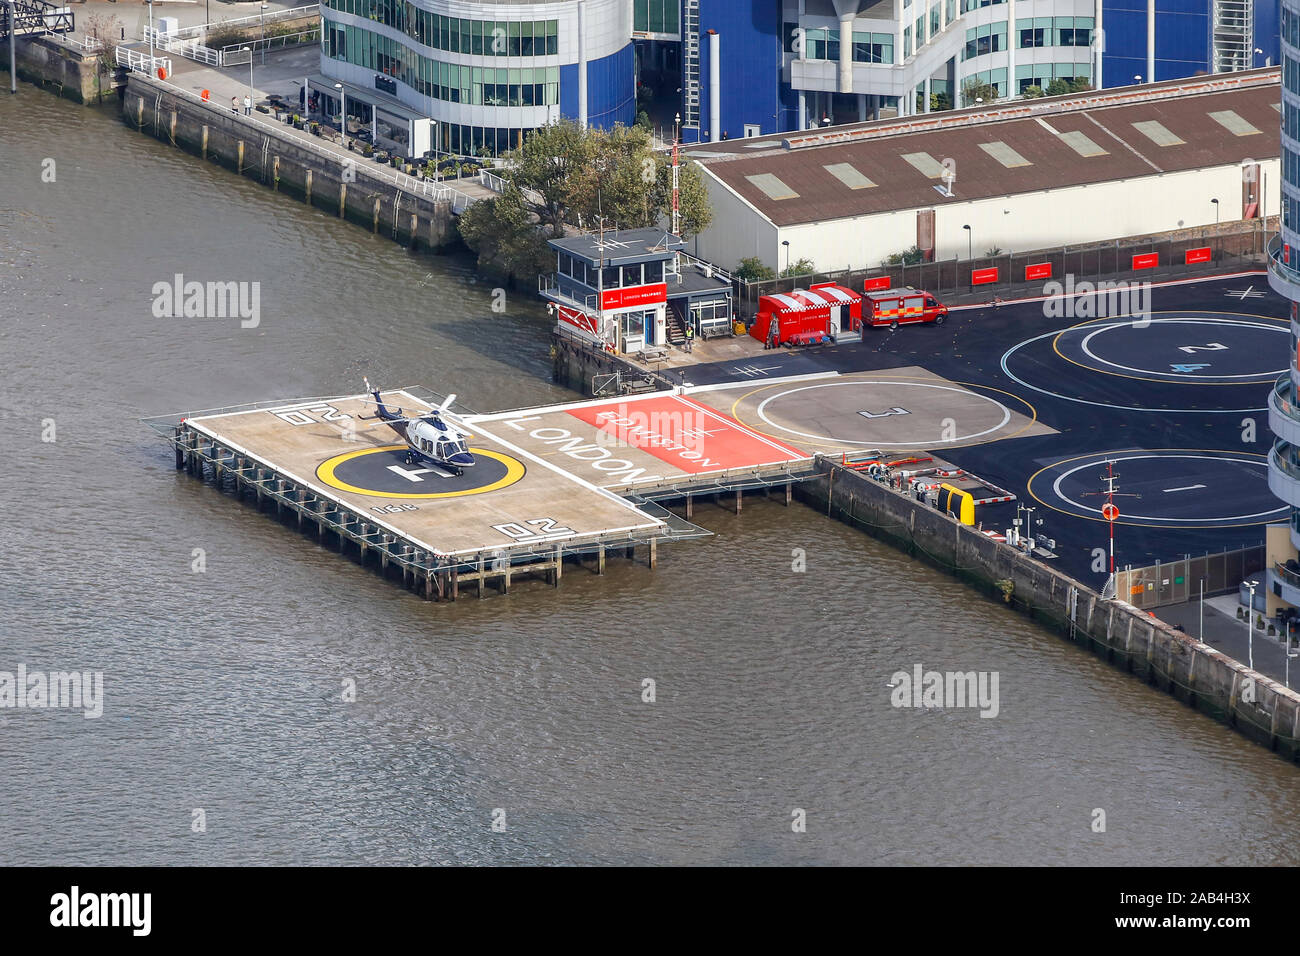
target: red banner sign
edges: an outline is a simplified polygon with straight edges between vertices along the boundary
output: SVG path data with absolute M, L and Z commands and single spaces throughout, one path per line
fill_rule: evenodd
M 1190 264 L 1208 262 L 1212 261 L 1212 251 L 1211 247 L 1203 247 L 1199 248 L 1186 250 L 1185 255 L 1185 264 Z
M 1135 270 L 1147 269 L 1157 267 L 1159 260 L 1159 255 L 1156 253 L 1134 255 L 1132 258 L 1132 268 Z
M 667 283 L 659 283 L 647 285 L 607 290 L 602 291 L 602 310 L 612 310 L 658 304 L 666 301 Z
M 1025 269 L 1025 281 L 1048 279 L 1052 278 L 1052 264 L 1048 262 L 1027 265 Z
M 971 272 L 971 284 L 973 285 L 994 283 L 998 281 L 999 271 L 997 268 L 976 269 Z
M 869 278 L 864 281 L 864 291 L 872 291 L 889 289 L 891 286 L 891 278 L 888 276 Z

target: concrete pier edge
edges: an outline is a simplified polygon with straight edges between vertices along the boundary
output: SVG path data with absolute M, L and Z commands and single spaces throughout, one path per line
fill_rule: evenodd
M 1300 695 L 1120 599 L 1105 599 L 1084 584 L 856 470 L 823 458 L 818 461 L 819 474 L 796 486 L 795 495 L 801 501 L 955 577 L 989 597 L 1004 601 L 1010 608 L 1050 628 L 1115 665 L 1294 763 L 1300 760 Z

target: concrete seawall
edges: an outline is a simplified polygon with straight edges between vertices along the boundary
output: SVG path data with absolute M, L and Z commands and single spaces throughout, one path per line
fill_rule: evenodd
M 99 52 L 88 52 L 56 37 L 19 37 L 15 50 L 16 69 L 19 79 L 39 85 L 75 102 L 88 104 L 100 102 L 113 91 L 113 72 L 105 69 Z M 8 38 L 0 41 L 0 73 L 7 77 L 9 61 Z M 0 5 L 0 19 L 7 15 Z
M 129 73 L 122 100 L 122 116 L 127 125 L 284 192 L 412 248 L 421 247 L 437 251 L 459 242 L 450 199 L 434 198 L 437 186 L 397 175 L 357 155 L 338 154 L 287 133 L 263 114 L 248 116 L 233 112 L 224 104 L 207 103 L 173 86 L 136 73 Z
M 855 470 L 822 459 L 819 476 L 796 486 L 796 497 L 812 507 L 894 545 L 965 582 L 1093 651 L 1107 660 L 1293 762 L 1300 760 L 1300 695 L 1121 600 L 1105 600 L 1092 589 L 1005 544 Z

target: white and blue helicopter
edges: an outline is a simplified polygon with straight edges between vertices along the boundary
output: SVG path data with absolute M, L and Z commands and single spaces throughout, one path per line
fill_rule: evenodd
M 390 410 L 382 401 L 379 390 L 371 386 L 368 379 L 364 379 L 366 391 L 372 395 L 378 414 L 371 416 L 359 416 L 363 419 L 379 419 L 393 429 L 407 444 L 405 459 L 407 465 L 431 464 L 436 467 L 450 470 L 459 475 L 475 464 L 474 456 L 469 452 L 465 439 L 471 437 L 458 429 L 444 418 L 457 395 L 449 395 L 440 406 L 420 415 L 404 416 L 401 408 Z

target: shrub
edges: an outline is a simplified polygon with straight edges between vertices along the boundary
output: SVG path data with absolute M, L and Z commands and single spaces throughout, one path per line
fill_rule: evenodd
M 775 278 L 776 274 L 774 270 L 764 264 L 757 256 L 741 258 L 738 268 L 732 274 L 737 278 L 746 281 L 758 281 Z

